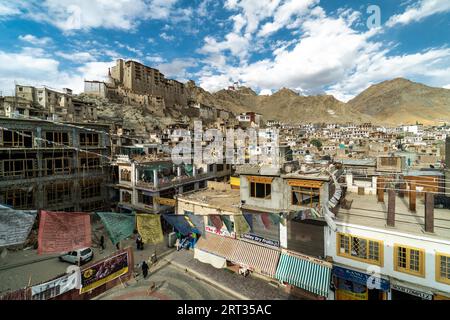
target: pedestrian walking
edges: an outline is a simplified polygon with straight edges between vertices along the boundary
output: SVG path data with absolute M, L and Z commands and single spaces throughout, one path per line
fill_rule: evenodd
M 102 250 L 105 250 L 104 238 L 103 234 L 100 239 L 100 246 Z
M 140 244 L 141 240 L 141 237 L 138 233 L 136 240 L 136 249 L 139 250 L 140 250 L 140 246 L 141 248 Z
M 148 265 L 145 261 L 143 261 L 141 266 L 143 275 L 144 280 L 145 279 L 147 278 L 149 266 Z

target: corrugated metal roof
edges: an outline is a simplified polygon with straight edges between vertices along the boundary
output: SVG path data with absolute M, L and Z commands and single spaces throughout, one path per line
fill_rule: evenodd
M 260 273 L 274 278 L 281 251 L 248 242 L 220 236 L 208 232 L 205 237 L 200 238 L 197 243 L 196 248 L 204 251 L 213 254 L 223 257 L 232 262 L 252 269 L 259 273 Z
M 241 241 L 237 240 L 238 245 L 235 251 L 232 256 L 231 261 L 243 266 L 247 266 L 253 269 L 259 273 L 269 276 L 273 278 L 275 275 L 280 255 L 280 251 L 278 250 L 250 243 L 251 242 Z
M 210 233 L 206 233 L 206 237 L 201 237 L 197 243 L 196 247 L 201 250 L 226 258 L 227 260 L 231 260 L 232 255 L 236 249 L 238 242 L 237 240 L 231 238 L 220 236 Z
M 288 254 L 282 253 L 280 259 L 276 273 L 275 278 L 281 281 L 285 282 L 313 293 L 317 295 L 327 297 L 330 285 L 331 273 L 331 268 L 325 265 L 320 264 Z

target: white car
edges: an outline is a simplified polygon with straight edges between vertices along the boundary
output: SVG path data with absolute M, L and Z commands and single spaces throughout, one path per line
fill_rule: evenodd
M 94 254 L 91 248 L 84 248 L 69 252 L 59 257 L 60 261 L 65 261 L 74 264 L 78 264 L 80 260 L 81 264 L 83 264 L 87 262 L 92 260 L 94 256 Z

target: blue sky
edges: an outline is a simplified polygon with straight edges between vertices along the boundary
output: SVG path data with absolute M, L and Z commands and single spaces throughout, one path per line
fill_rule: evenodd
M 117 58 L 133 59 L 160 69 L 166 76 L 183 81 L 190 79 L 209 91 L 217 91 L 237 81 L 252 88 L 260 94 L 270 94 L 286 86 L 304 94 L 331 94 L 345 102 L 372 84 L 397 77 L 402 77 L 433 86 L 450 88 L 450 0 L 350 0 L 346 1 L 330 0 L 143 0 L 62 0 L 30 1 L 0 0 L 0 90 L 5 95 L 12 93 L 14 82 L 36 85 L 46 85 L 56 88 L 69 87 L 78 92 L 82 91 L 83 79 L 102 80 Z M 375 4 L 380 12 L 380 24 L 367 24 L 377 21 L 368 7 Z

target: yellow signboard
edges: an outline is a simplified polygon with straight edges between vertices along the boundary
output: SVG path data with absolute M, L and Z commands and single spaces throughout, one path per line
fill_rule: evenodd
M 141 236 L 144 243 L 153 244 L 163 242 L 164 238 L 163 236 L 161 222 L 161 218 L 159 215 L 151 214 L 137 214 L 136 217 L 137 227 L 138 231 Z
M 154 197 L 154 201 L 159 204 L 164 205 L 175 207 L 176 205 L 176 200 L 174 199 L 158 197 Z

